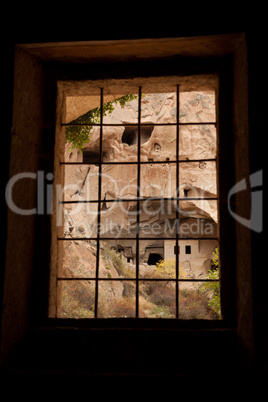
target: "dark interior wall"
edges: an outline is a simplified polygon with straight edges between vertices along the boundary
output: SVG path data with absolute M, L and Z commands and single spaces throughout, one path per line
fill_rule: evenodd
M 41 138 L 43 127 L 43 73 L 42 64 L 17 48 L 16 55 L 20 60 L 20 64 L 14 65 L 14 90 L 19 95 L 13 99 L 13 117 L 10 129 L 10 140 L 13 156 L 10 160 L 9 171 L 10 178 L 19 175 L 37 174 L 38 169 L 41 145 Z M 29 305 L 31 290 L 32 271 L 36 232 L 35 227 L 35 215 L 22 215 L 9 210 L 7 219 L 8 223 L 5 238 L 7 251 L 5 265 L 8 269 L 4 272 L 5 284 L 5 297 L 3 298 L 2 325 L 5 329 L 2 333 L 2 343 L 16 344 L 28 327 Z M 30 209 L 36 208 L 36 180 L 32 178 L 19 178 L 12 188 L 12 203 L 25 212 Z
M 32 270 L 24 267 L 32 267 L 34 240 L 34 233 L 40 233 L 36 227 L 33 217 L 23 217 L 20 223 L 16 216 L 16 223 L 12 223 L 12 213 L 11 220 L 12 233 L 8 235 L 7 250 L 13 249 L 15 243 L 19 249 L 20 243 L 24 249 L 19 253 L 7 253 L 6 270 L 1 279 L 10 285 L 5 290 L 7 295 L 11 293 L 18 302 L 9 306 L 8 298 L 4 300 L 2 314 L 2 323 L 4 338 L 1 342 L 6 342 L 6 351 L 11 345 L 16 343 L 27 330 L 30 316 L 29 310 L 30 286 L 32 279 Z M 34 149 L 38 151 L 37 144 L 32 140 L 36 135 L 38 139 L 43 139 L 42 153 L 47 145 L 44 139 L 44 128 L 49 134 L 50 122 L 47 128 L 44 122 L 53 120 L 52 110 L 54 107 L 53 103 L 45 116 L 39 112 L 43 109 L 41 103 L 46 97 L 50 98 L 47 89 L 41 84 L 45 82 L 42 63 L 26 54 L 20 56 L 27 58 L 27 68 L 31 68 L 35 75 L 29 74 L 30 82 L 24 82 L 17 83 L 9 77 L 12 82 L 9 86 L 9 92 L 13 85 L 22 85 L 20 93 L 25 93 L 25 87 L 31 85 L 31 93 L 37 95 L 31 99 L 14 99 L 14 107 L 21 111 L 16 115 L 21 117 L 23 125 L 29 124 L 29 137 L 27 142 L 23 141 L 23 149 L 21 136 L 16 131 L 16 122 L 13 122 L 11 141 L 17 152 L 16 160 L 12 159 L 10 173 L 14 174 L 20 171 L 20 160 L 23 160 L 23 168 L 33 172 L 40 168 L 40 160 L 35 156 Z M 261 88 L 259 69 L 261 65 L 258 56 L 258 45 L 256 48 L 256 42 L 259 37 L 256 33 L 248 32 L 247 34 L 249 69 L 249 131 L 250 135 L 249 160 L 249 169 L 251 173 L 263 168 L 263 138 L 264 116 L 262 99 L 263 95 Z M 253 311 L 250 318 L 254 331 L 254 338 L 249 341 L 257 354 L 257 358 L 264 363 L 267 352 L 267 328 L 264 324 L 264 317 L 267 317 L 264 283 L 259 280 L 259 274 L 256 269 L 259 265 L 259 257 L 262 253 L 263 248 L 264 233 L 257 234 L 250 232 L 250 239 L 252 245 L 250 258 L 252 262 L 253 287 L 251 288 L 253 300 Z M 33 188 L 28 192 L 25 187 L 17 188 L 17 196 L 22 208 L 32 208 L 31 202 L 35 189 L 33 180 Z M 11 117 L 11 100 L 9 96 L 9 109 L 7 115 Z M 6 224 L 3 224 L 3 237 L 6 238 Z M 36 38 L 28 38 L 27 42 L 39 42 Z M 21 238 L 27 238 L 27 249 L 24 242 L 20 242 Z M 39 275 L 39 281 L 48 279 Z M 56 91 L 52 83 L 51 92 Z M 163 33 L 157 33 L 160 38 Z M 20 73 L 15 71 L 18 78 Z M 193 36 L 199 32 L 192 32 Z M 54 74 L 46 70 L 47 74 Z M 12 57 L 9 65 L 12 66 Z M 13 227 L 19 228 L 16 232 Z M 19 280 L 12 281 L 13 277 Z M 254 102 L 257 98 L 260 102 Z M 7 168 L 5 178 L 7 179 Z M 92 39 L 97 39 L 94 35 Z
M 263 79 L 265 68 L 263 61 L 263 51 L 264 47 L 267 42 L 267 34 L 261 24 L 258 29 L 247 32 L 248 62 L 249 90 L 249 156 L 250 174 L 261 171 L 263 171 L 263 181 L 266 176 L 265 151 L 263 144 L 265 143 L 266 129 L 265 118 L 266 120 L 265 101 L 266 94 L 264 90 Z M 260 366 L 267 369 L 268 353 L 268 320 L 266 319 L 268 312 L 268 303 L 265 297 L 267 286 L 266 281 L 261 279 L 262 275 L 264 274 L 266 262 L 263 261 L 265 245 L 265 241 L 267 241 L 267 226 L 265 225 L 267 214 L 265 206 L 267 193 L 263 182 L 263 186 L 259 186 L 256 190 L 262 191 L 263 199 L 263 230 L 259 233 L 251 230 L 252 275 L 253 303 L 253 313 L 255 354 Z

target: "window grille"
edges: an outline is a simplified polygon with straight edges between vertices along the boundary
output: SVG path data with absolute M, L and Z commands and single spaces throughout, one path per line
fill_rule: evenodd
M 207 278 L 180 277 L 180 240 L 214 240 L 218 242 L 218 235 L 206 236 L 185 236 L 180 234 L 180 227 L 183 223 L 183 219 L 180 215 L 180 203 L 191 201 L 199 201 L 218 200 L 218 195 L 213 196 L 205 192 L 200 197 L 192 196 L 188 187 L 180 192 L 180 168 L 182 164 L 196 163 L 199 168 L 204 168 L 210 162 L 214 163 L 217 170 L 217 156 L 206 158 L 179 158 L 181 129 L 188 126 L 198 126 L 205 131 L 209 126 L 217 127 L 216 117 L 214 121 L 202 121 L 182 122 L 180 114 L 180 86 L 176 85 L 176 121 L 165 123 L 142 122 L 141 115 L 142 87 L 138 87 L 138 123 L 105 123 L 103 110 L 104 100 L 104 89 L 100 87 L 100 114 L 99 123 L 93 123 L 89 125 L 99 127 L 99 154 L 91 154 L 85 151 L 82 162 L 75 162 L 61 161 L 62 166 L 71 165 L 81 165 L 94 164 L 98 166 L 98 193 L 95 200 L 59 201 L 65 206 L 69 204 L 90 203 L 97 205 L 97 226 L 96 237 L 58 237 L 58 242 L 74 241 L 76 242 L 91 241 L 96 243 L 96 268 L 94 277 L 66 277 L 58 273 L 57 280 L 58 286 L 64 282 L 88 282 L 94 289 L 94 301 L 90 300 L 95 309 L 91 318 L 99 318 L 99 299 L 101 287 L 108 281 L 135 284 L 135 313 L 128 317 L 140 318 L 140 288 L 145 283 L 150 284 L 158 282 L 174 284 L 175 313 L 171 318 L 180 319 L 180 286 L 187 283 L 197 284 L 219 282 L 219 279 Z M 174 242 L 172 248 L 175 255 L 175 276 L 159 278 L 151 277 L 146 278 L 140 276 L 139 251 L 141 243 L 144 239 L 140 233 L 141 224 L 140 220 L 143 198 L 140 192 L 141 186 L 142 166 L 148 164 L 152 166 L 164 163 L 171 164 L 176 167 L 176 196 L 168 198 L 156 196 L 150 197 L 151 201 L 173 201 L 176 205 L 176 213 L 173 238 Z M 102 242 L 111 240 L 110 237 L 103 237 L 100 232 L 101 222 L 101 211 L 108 208 L 113 203 L 123 203 L 127 201 L 136 203 L 136 228 L 134 237 L 117 237 L 117 241 L 124 240 L 135 240 L 136 245 L 135 274 L 132 278 L 121 276 L 119 277 L 100 277 L 100 259 Z M 137 166 L 137 176 L 136 197 L 117 199 L 103 197 L 102 190 L 103 167 L 116 164 L 121 165 L 133 165 Z M 141 159 L 140 151 L 142 142 L 141 133 L 145 133 L 149 137 L 155 126 L 174 126 L 176 131 L 176 156 L 174 160 L 169 157 L 164 160 L 157 160 L 149 159 L 145 161 Z M 137 161 L 103 161 L 103 133 L 104 127 L 121 127 L 124 134 L 124 142 L 131 144 L 137 142 Z M 88 126 L 82 123 L 62 123 L 62 126 Z M 185 246 L 186 255 L 191 253 L 191 246 Z M 159 241 L 166 241 L 167 237 L 157 237 Z M 132 260 L 132 256 L 127 256 L 127 261 Z M 146 236 L 146 240 L 151 239 Z M 156 240 L 153 236 L 151 240 Z M 58 306 L 62 302 L 58 301 Z

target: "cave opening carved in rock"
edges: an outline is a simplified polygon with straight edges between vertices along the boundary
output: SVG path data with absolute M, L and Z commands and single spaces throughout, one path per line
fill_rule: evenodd
M 126 143 L 130 146 L 139 144 L 138 143 L 138 126 L 135 126 L 131 125 L 129 126 L 125 126 L 125 129 L 122 135 L 122 143 Z M 149 140 L 151 136 L 153 129 L 153 125 L 148 125 L 150 126 L 145 126 L 140 128 L 140 138 L 141 144 L 143 144 Z
M 160 254 L 156 253 L 150 253 L 148 260 L 148 265 L 156 265 L 157 263 L 163 259 L 163 258 Z

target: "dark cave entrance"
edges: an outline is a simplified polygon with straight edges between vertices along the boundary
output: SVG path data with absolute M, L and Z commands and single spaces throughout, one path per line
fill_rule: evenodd
M 164 258 L 159 254 L 155 253 L 150 253 L 148 260 L 148 265 L 156 265 L 156 263 L 157 263 Z
M 122 143 L 125 143 L 129 145 L 129 146 L 133 145 L 137 145 L 138 141 L 138 126 L 134 126 L 130 125 L 131 126 L 125 126 L 125 130 L 122 136 Z M 149 140 L 151 136 L 154 126 L 152 125 L 148 125 L 150 126 L 145 126 L 140 128 L 141 144 L 143 144 Z

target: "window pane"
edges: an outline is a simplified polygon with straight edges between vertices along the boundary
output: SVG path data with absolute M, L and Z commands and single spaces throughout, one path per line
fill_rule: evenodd
M 149 126 L 152 132 L 150 132 L 147 126 L 141 126 L 141 147 L 140 158 L 141 162 L 154 161 L 162 161 L 165 163 L 171 161 L 176 161 L 176 126 L 153 126 Z M 146 134 L 145 127 L 148 131 Z
M 100 107 L 100 87 L 92 87 L 86 90 L 87 94 L 80 96 L 79 95 L 73 96 L 66 96 L 65 101 L 65 116 L 62 116 L 62 123 L 72 123 L 89 124 L 95 121 L 94 116 L 95 118 L 95 113 L 96 109 Z
M 122 122 L 123 126 L 104 126 L 102 136 L 103 163 L 110 162 L 137 162 L 138 142 L 138 125 L 127 125 Z
M 97 202 L 98 192 L 98 172 L 99 170 L 97 166 L 93 165 L 83 165 L 78 164 L 74 165 L 63 165 L 64 185 L 57 188 L 57 199 L 64 201 L 58 205 L 57 212 L 57 226 L 63 226 L 63 231 L 64 237 L 91 237 L 93 233 L 93 228 L 97 219 L 98 211 L 98 206 Z
M 217 181 L 216 166 L 216 162 L 212 161 L 208 161 L 206 162 L 202 161 L 200 162 L 192 162 L 180 163 L 179 170 L 180 196 L 184 197 L 187 196 L 188 198 L 193 197 L 208 197 L 217 196 Z M 188 190 L 187 195 L 184 190 Z
M 63 252 L 62 266 L 59 270 L 59 276 L 67 278 L 88 278 L 95 277 L 96 273 L 96 242 L 92 241 L 84 240 L 67 240 L 62 242 Z
M 94 318 L 95 292 L 95 281 L 85 281 L 79 280 L 67 281 L 61 280 L 63 281 L 58 281 L 58 292 L 57 317 L 62 318 Z
M 140 221 L 139 234 L 141 238 L 162 237 L 174 237 L 176 234 L 176 201 L 172 200 L 154 200 L 149 198 L 140 202 Z
M 129 85 L 123 89 L 120 85 L 112 84 L 104 88 L 103 95 L 103 110 L 104 114 L 103 119 L 103 123 L 108 124 L 134 123 L 138 123 L 138 88 L 134 86 Z
M 175 283 L 167 281 L 142 281 L 139 285 L 139 316 L 142 318 L 175 318 L 176 314 L 176 296 Z
M 132 237 L 130 238 L 135 238 L 136 234 L 137 212 L 136 207 L 136 202 L 134 201 L 124 202 L 126 201 L 116 201 L 106 202 L 104 201 L 101 205 L 101 213 L 100 227 L 99 234 L 101 238 L 107 237 L 112 239 L 125 238 Z
M 179 154 L 181 159 L 210 159 L 216 157 L 216 127 L 213 125 L 189 125 L 185 126 L 180 126 L 180 130 L 179 134 L 180 138 L 179 145 Z
M 175 86 L 166 86 L 164 92 L 160 92 L 160 87 L 150 87 L 149 85 L 145 85 L 142 87 L 141 110 L 141 122 L 156 123 L 176 123 L 176 118 L 177 94 Z M 167 90 L 170 92 L 166 92 Z
M 155 240 L 149 240 L 139 241 L 139 278 L 156 278 L 160 279 L 163 278 L 167 278 L 157 269 L 157 265 L 164 259 L 164 240 L 158 240 L 156 236 Z
M 180 272 L 180 279 L 208 279 L 210 274 L 210 270 L 215 270 L 218 266 L 218 240 L 214 239 L 207 239 L 179 239 L 178 243 L 180 248 L 179 260 Z M 164 244 L 165 246 L 165 260 L 168 261 L 175 257 L 173 248 L 175 244 L 175 240 L 166 240 Z M 191 253 L 187 253 L 187 251 L 191 251 Z M 214 255 L 217 254 L 217 257 Z
M 180 121 L 182 123 L 205 122 L 216 122 L 215 95 L 215 91 L 192 91 L 190 92 L 180 92 L 180 110 L 179 108 Z
M 61 162 L 80 162 L 92 164 L 93 163 L 99 163 L 100 159 L 100 128 L 95 126 L 87 126 L 89 125 L 81 126 L 82 125 L 74 126 L 65 126 L 65 143 L 64 160 Z
M 182 201 L 179 202 L 179 233 L 181 237 L 217 237 L 218 231 L 217 201 L 209 200 L 198 200 L 196 201 L 188 201 L 190 202 Z
M 124 165 L 117 164 L 113 165 L 102 165 L 102 175 L 101 179 L 102 183 L 101 200 L 117 199 L 126 199 L 137 198 L 137 164 Z
M 148 198 L 153 197 L 160 197 L 167 198 L 176 197 L 176 164 L 162 163 L 164 164 L 155 164 L 147 164 L 141 165 L 140 172 L 141 176 L 140 180 L 141 192 L 141 196 Z
M 135 317 L 136 311 L 136 303 L 135 296 L 136 292 L 135 287 L 135 282 L 129 281 L 99 281 L 98 288 L 99 295 L 98 298 L 98 318 L 126 318 Z
M 179 319 L 220 319 L 220 307 L 219 286 L 219 282 L 180 282 L 179 287 Z
M 98 166 L 94 165 L 83 165 L 78 164 L 74 165 L 63 165 L 64 173 L 64 177 L 63 200 L 67 201 L 88 200 L 97 200 L 98 190 L 98 174 L 99 170 Z
M 132 278 L 136 277 L 136 267 L 135 262 L 136 258 L 136 240 L 135 239 L 131 240 L 112 240 L 108 241 L 106 240 L 100 242 L 100 252 L 99 275 L 100 278 Z
M 66 238 L 81 238 L 96 237 L 96 232 L 98 212 L 98 205 L 96 202 L 88 203 L 82 201 L 81 202 L 75 203 L 64 203 L 59 206 L 57 215 L 58 221 L 58 226 L 63 226 L 63 236 Z

